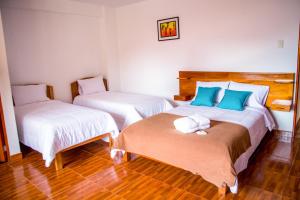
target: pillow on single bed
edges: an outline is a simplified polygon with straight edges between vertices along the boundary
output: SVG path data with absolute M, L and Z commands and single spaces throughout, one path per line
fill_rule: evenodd
M 78 80 L 77 80 L 79 88 L 79 93 L 80 95 L 84 95 L 96 93 L 106 91 L 103 80 L 103 78 L 102 76 L 98 76 L 96 77 L 88 79 Z
M 225 92 L 225 94 L 222 100 L 217 106 L 218 107 L 224 109 L 235 110 L 239 111 L 243 111 L 247 100 L 252 93 L 253 92 L 247 91 L 238 91 L 226 89 Z
M 49 99 L 47 96 L 47 88 L 45 84 L 40 84 L 36 85 L 12 86 L 12 93 L 14 101 L 15 106 L 19 106 L 32 103 L 39 102 L 48 101 Z
M 252 93 L 249 97 L 246 103 L 246 105 L 253 107 L 263 107 L 265 104 L 268 96 L 269 90 L 269 86 L 259 85 L 247 84 L 234 82 L 230 82 L 229 87 L 230 90 L 243 91 L 251 91 Z
M 191 105 L 198 106 L 207 106 L 211 107 L 214 106 L 215 101 L 217 94 L 221 88 L 219 87 L 198 87 L 197 94 L 197 95 L 194 101 L 191 102 Z
M 195 99 L 197 95 L 198 86 L 199 87 L 217 87 L 222 88 L 218 91 L 216 99 L 215 100 L 216 103 L 219 103 L 222 99 L 224 95 L 225 91 L 226 88 L 227 90 L 229 86 L 229 82 L 228 81 L 226 82 L 209 82 L 201 81 L 197 81 L 196 83 L 196 87 L 195 96 L 193 100 L 195 100 Z

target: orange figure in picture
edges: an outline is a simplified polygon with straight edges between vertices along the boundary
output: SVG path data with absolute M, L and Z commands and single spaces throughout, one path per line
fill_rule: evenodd
M 171 21 L 169 22 L 162 23 L 160 24 L 161 28 L 160 26 L 161 32 L 161 37 L 169 37 L 176 36 L 177 33 L 176 28 L 176 23 L 175 21 Z

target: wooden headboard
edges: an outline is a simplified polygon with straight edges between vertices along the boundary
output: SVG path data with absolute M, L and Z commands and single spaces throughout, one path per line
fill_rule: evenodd
M 78 82 L 76 81 L 75 81 L 71 83 L 71 91 L 72 95 L 72 99 L 73 101 L 75 97 L 79 95 L 79 91 L 78 88 L 79 90 L 78 86 Z M 106 91 L 108 91 L 108 84 L 107 79 L 103 78 L 103 80 Z M 94 77 L 87 77 L 85 78 L 79 79 L 82 80 L 92 78 Z
M 175 95 L 174 98 L 176 100 L 181 100 L 185 101 L 190 100 L 194 97 L 195 93 L 196 85 L 196 81 L 233 81 L 243 83 L 255 84 L 260 85 L 266 85 L 270 87 L 270 91 L 267 99 L 266 106 L 271 109 L 276 110 L 284 110 L 282 109 L 276 109 L 274 104 L 274 100 L 289 100 L 293 101 L 294 89 L 295 73 L 264 73 L 242 72 L 216 72 L 194 71 L 179 71 L 179 95 Z
M 54 100 L 54 91 L 53 86 L 47 85 L 47 97 L 52 100 Z

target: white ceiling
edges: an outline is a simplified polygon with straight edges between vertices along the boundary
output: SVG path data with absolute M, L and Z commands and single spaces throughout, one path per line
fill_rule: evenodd
M 75 0 L 73 1 L 78 1 L 83 2 L 97 4 L 107 6 L 114 7 L 118 7 L 134 3 L 143 1 L 145 0 Z

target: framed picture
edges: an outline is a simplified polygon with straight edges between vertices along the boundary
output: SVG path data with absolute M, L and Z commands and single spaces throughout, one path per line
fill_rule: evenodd
M 179 17 L 172 17 L 174 18 L 169 18 L 165 19 L 157 20 L 158 34 L 158 41 L 161 41 L 178 39 L 180 38 L 179 25 Z

